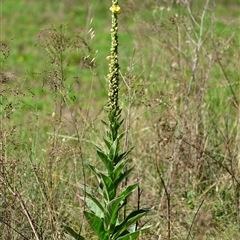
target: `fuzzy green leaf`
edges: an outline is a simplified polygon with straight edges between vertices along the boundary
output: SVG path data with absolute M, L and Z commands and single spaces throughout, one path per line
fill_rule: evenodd
M 135 240 L 139 237 L 140 233 L 142 233 L 149 229 L 150 227 L 151 226 L 146 226 L 148 227 L 145 227 L 141 229 L 134 232 L 129 233 L 125 234 L 124 235 L 117 238 L 113 238 L 113 239 L 118 240 Z
M 98 170 L 98 169 L 91 165 L 89 165 L 89 166 L 94 173 L 97 177 L 99 184 L 104 196 L 104 198 L 108 201 L 112 200 L 116 195 L 116 187 L 115 189 L 114 184 L 111 179 L 106 175 Z
M 98 198 L 91 194 L 87 193 L 85 194 L 90 198 L 86 198 L 86 203 L 89 209 L 97 215 L 97 216 L 102 217 L 104 212 L 104 208 L 101 203 L 98 199 Z
M 114 183 L 115 188 L 117 188 L 120 183 L 129 175 L 134 168 L 134 165 L 133 167 L 120 174 L 120 176 L 118 176 L 118 177 Z
M 120 140 L 124 137 L 125 133 L 126 132 L 124 132 L 120 133 L 117 137 L 117 139 L 120 143 Z
M 117 115 L 116 117 L 115 113 L 110 113 L 109 116 L 109 131 L 108 135 L 111 140 L 111 141 L 115 141 L 118 137 L 119 136 L 118 131 L 124 120 L 119 121 L 121 116 L 122 115 Z
M 64 228 L 70 235 L 71 236 L 75 239 L 78 240 L 85 240 L 85 238 L 79 234 L 69 226 L 64 224 L 63 225 Z
M 110 174 L 114 169 L 114 167 L 111 161 L 111 159 L 109 159 L 109 158 L 102 150 L 98 149 L 97 152 L 98 155 L 101 159 L 108 171 Z
M 124 132 L 119 135 L 118 135 L 116 139 L 113 143 L 110 149 L 110 151 L 109 155 L 112 160 L 114 164 L 115 165 L 121 161 L 123 159 L 131 152 L 133 148 L 130 149 L 124 152 L 119 155 L 120 146 L 120 142 L 123 137 L 125 134 Z
M 86 204 L 89 209 L 93 212 L 99 217 L 103 217 L 104 213 L 104 208 L 98 198 L 94 196 L 92 192 L 87 188 L 85 194 L 86 192 L 86 198 L 82 197 L 79 197 L 84 201 L 85 201 Z M 84 186 L 80 184 L 79 185 L 84 191 Z
M 124 120 L 123 118 L 120 122 L 121 114 L 121 110 L 117 111 L 119 112 L 113 111 L 109 112 L 109 116 L 108 114 L 110 128 L 112 133 L 117 133 L 117 132 L 119 128 L 122 124 Z
M 119 195 L 119 197 L 128 198 L 133 191 L 137 188 L 138 184 L 139 183 L 134 183 L 136 184 L 133 184 L 124 189 Z
M 129 162 L 126 160 L 121 162 L 120 162 L 114 167 L 114 171 L 111 173 L 111 179 L 113 179 L 113 181 L 116 181 L 119 177 L 123 171 L 123 170 L 127 164 Z
M 104 215 L 104 225 L 106 229 L 110 232 L 112 232 L 114 229 L 115 228 L 118 217 L 118 212 L 119 210 L 122 206 L 121 202 L 125 199 L 123 198 L 125 197 L 121 196 L 114 199 L 107 204 L 106 209 Z
M 119 196 L 111 201 L 107 206 L 104 215 L 104 220 L 105 228 L 109 230 L 110 231 L 112 231 L 115 226 L 118 216 L 118 212 L 121 207 L 123 206 L 126 201 L 126 200 L 130 195 L 136 188 L 138 185 L 138 183 L 134 184 L 129 186 L 119 194 Z
M 107 233 L 104 228 L 103 220 L 97 216 L 93 213 L 92 212 L 84 211 L 84 214 L 89 224 L 93 230 L 99 238 L 101 240 L 108 240 L 109 238 Z
M 99 175 L 99 170 L 95 167 L 89 164 L 87 164 L 88 166 L 95 175 L 97 178 L 99 185 L 102 181 L 102 180 L 100 176 Z
M 110 150 L 111 146 L 111 142 L 104 138 L 104 141 L 108 149 Z
M 116 194 L 116 190 L 117 190 L 114 186 L 114 184 L 110 178 L 104 174 L 102 173 L 100 173 L 102 179 L 104 184 L 105 189 L 103 189 L 103 193 L 104 191 L 105 193 L 108 197 L 108 201 L 113 200 L 111 199 L 115 198 Z
M 140 209 L 135 211 L 134 211 L 128 215 L 124 221 L 119 225 L 115 228 L 114 239 L 121 235 L 127 228 L 128 230 L 130 226 L 134 224 L 148 212 L 152 209 Z
M 88 164 L 87 163 L 88 166 L 95 175 L 97 178 L 99 185 L 102 181 L 101 176 L 100 177 L 100 172 L 95 166 Z
M 137 232 L 129 233 L 127 234 L 118 238 L 114 238 L 112 239 L 121 240 L 134 240 L 138 238 L 141 232 L 139 231 L 135 231 Z
M 116 164 L 121 161 L 125 158 L 126 158 L 129 153 L 133 150 L 133 147 L 128 150 L 124 152 L 117 156 L 117 158 L 116 158 L 114 163 Z
M 118 164 L 117 163 L 116 161 L 118 156 L 119 148 L 120 148 L 119 141 L 116 139 L 112 144 L 110 149 L 109 152 L 109 157 L 114 165 Z

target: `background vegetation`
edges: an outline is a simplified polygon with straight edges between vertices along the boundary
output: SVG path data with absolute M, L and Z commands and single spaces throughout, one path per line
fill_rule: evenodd
M 240 34 L 239 0 L 231 1 L 192 1 L 191 6 L 181 1 L 145 1 L 123 0 L 118 2 L 122 9 L 119 19 L 120 64 L 122 80 L 120 98 L 124 116 L 126 136 L 123 148 L 134 146 L 131 156 L 135 170 L 128 183 L 140 182 L 141 189 L 131 198 L 132 208 L 155 207 L 139 225 L 152 224 L 152 228 L 140 239 L 222 239 L 239 239 L 240 219 L 239 205 L 240 137 L 240 88 L 239 84 Z M 99 166 L 93 143 L 97 142 L 100 147 L 103 132 L 101 120 L 106 118 L 103 108 L 107 100 L 107 82 L 108 62 L 105 58 L 109 55 L 111 18 L 109 8 L 112 2 L 105 0 L 86 1 L 68 0 L 60 1 L 10 0 L 1 2 L 0 62 L 0 112 L 1 116 L 0 139 L 0 239 L 68 239 L 62 225 L 69 224 L 88 239 L 94 239 L 84 219 L 81 184 L 86 183 L 97 188 L 94 178 L 86 167 L 86 163 Z

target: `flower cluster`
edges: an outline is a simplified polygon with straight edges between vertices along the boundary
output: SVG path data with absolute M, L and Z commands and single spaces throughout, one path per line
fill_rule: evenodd
M 113 111 L 118 111 L 119 109 L 118 102 L 119 82 L 119 73 L 118 52 L 118 27 L 117 16 L 120 12 L 121 8 L 118 5 L 118 1 L 113 0 L 112 5 L 110 9 L 112 13 L 112 18 L 111 37 L 111 41 L 110 56 L 107 58 L 110 60 L 109 67 L 108 82 L 109 80 L 108 101 L 108 109 L 110 112 Z
M 110 7 L 110 11 L 114 14 L 120 14 L 121 12 L 121 8 L 117 5 L 113 5 Z

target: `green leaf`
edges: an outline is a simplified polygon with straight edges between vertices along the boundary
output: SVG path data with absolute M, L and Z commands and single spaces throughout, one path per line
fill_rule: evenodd
M 114 183 L 115 188 L 117 188 L 120 183 L 129 175 L 134 168 L 134 165 L 133 167 L 129 169 L 122 173 L 121 174 Z
M 127 228 L 128 230 L 130 226 L 134 224 L 148 212 L 152 209 L 140 209 L 135 211 L 134 211 L 128 215 L 124 221 L 119 225 L 115 228 L 114 239 L 121 235 Z
M 104 138 L 104 141 L 108 149 L 110 150 L 111 146 L 111 142 Z
M 110 133 L 109 131 L 108 135 L 111 140 L 111 141 L 115 141 L 119 135 L 118 136 L 118 131 L 124 120 L 123 118 L 121 121 L 119 121 L 121 117 L 120 113 L 119 115 L 114 115 L 117 114 L 113 112 L 109 114 L 109 127 Z
M 90 164 L 87 164 L 88 166 L 95 175 L 97 178 L 99 184 L 100 184 L 102 180 L 100 174 L 99 175 L 100 172 L 96 167 Z
M 131 185 L 124 189 L 119 195 L 119 197 L 128 198 L 131 193 L 137 188 L 138 184 L 138 182 L 136 183 Z
M 86 211 L 84 211 L 84 214 L 89 224 L 93 230 L 99 238 L 101 240 L 107 240 L 109 239 L 108 234 L 105 230 L 104 227 L 103 220 L 97 216 L 93 213 Z
M 74 240 L 76 239 L 67 233 L 64 233 L 64 237 L 66 237 L 63 239 L 70 240 Z
M 85 240 L 85 238 L 73 230 L 72 228 L 65 224 L 63 224 L 64 229 L 70 234 L 70 237 L 71 235 L 74 239 L 79 240 Z
M 104 208 L 98 198 L 94 196 L 92 192 L 87 188 L 85 194 L 86 192 L 86 198 L 82 197 L 79 197 L 84 201 L 85 201 L 86 204 L 89 209 L 93 212 L 99 217 L 103 217 L 104 213 Z M 80 184 L 79 185 L 84 191 L 84 186 Z
M 99 185 L 100 183 L 100 188 L 102 189 L 105 200 L 109 201 L 113 199 L 116 195 L 116 188 L 115 188 L 113 183 L 111 179 L 106 175 L 98 170 L 98 169 L 91 165 L 89 165 L 89 166 L 93 172 L 94 172 L 98 179 Z
M 106 209 L 104 215 L 104 224 L 105 228 L 109 231 L 110 234 L 113 230 L 114 231 L 118 217 L 118 212 L 122 205 L 121 203 L 124 199 L 124 196 L 121 196 L 114 199 L 107 204 Z
M 88 193 L 92 193 L 91 189 L 88 187 L 80 183 L 78 183 L 78 185 L 82 190 L 87 192 Z
M 125 161 L 119 162 L 116 166 L 115 164 L 114 170 L 111 175 L 111 178 L 115 180 L 119 178 L 119 177 L 123 171 L 123 170 L 127 164 L 128 162 L 128 160 L 123 160 Z
M 114 165 L 118 164 L 117 163 L 116 160 L 118 156 L 119 149 L 120 145 L 119 147 L 119 142 L 117 138 L 112 144 L 110 149 L 109 152 L 109 157 Z
M 109 159 L 109 158 L 102 150 L 98 149 L 97 152 L 98 155 L 101 159 L 107 169 L 109 173 L 112 173 L 114 169 L 114 167 L 111 161 L 111 159 Z
M 88 166 L 95 175 L 97 178 L 99 185 L 102 181 L 102 180 L 100 176 L 99 175 L 99 170 L 95 167 L 89 164 L 87 164 Z
M 118 216 L 118 212 L 120 209 L 124 204 L 126 200 L 129 196 L 134 190 L 138 185 L 138 183 L 137 183 L 129 186 L 119 194 L 119 196 L 107 204 L 106 209 L 104 215 L 104 224 L 105 228 L 109 230 L 111 232 L 114 230 Z
M 105 191 L 107 196 L 108 196 L 108 201 L 109 201 L 115 198 L 116 196 L 116 190 L 117 190 L 114 186 L 114 184 L 110 178 L 104 174 L 102 173 L 100 173 L 102 179 L 104 184 L 105 189 L 103 190 Z
M 86 198 L 86 203 L 89 209 L 93 212 L 99 217 L 103 217 L 104 213 L 104 208 L 98 198 L 91 194 L 87 193 L 85 194 L 89 197 Z
M 141 229 L 134 232 L 128 233 L 124 235 L 117 238 L 112 238 L 115 240 L 134 240 L 138 238 L 140 234 L 141 233 L 142 233 L 149 229 L 150 227 L 151 226 L 146 226 L 148 227 L 145 227 Z
M 118 111 L 113 111 L 109 112 L 108 119 L 109 117 L 109 126 L 113 136 L 113 140 L 115 140 L 116 135 L 117 137 L 117 132 L 119 128 L 122 124 L 124 120 L 123 118 L 121 121 L 119 121 L 121 117 L 121 110 Z
M 133 148 L 130 149 L 124 152 L 119 155 L 120 146 L 120 142 L 122 138 L 125 134 L 124 132 L 119 135 L 118 135 L 116 139 L 113 143 L 109 151 L 109 157 L 112 161 L 114 164 L 115 165 L 121 161 L 123 159 L 131 152 Z
M 128 150 L 124 152 L 118 156 L 116 157 L 118 158 L 116 158 L 114 163 L 116 164 L 122 160 L 122 159 L 126 158 L 126 157 L 133 149 L 133 147 Z
M 137 232 L 129 233 L 127 234 L 118 238 L 114 238 L 112 239 L 121 240 L 134 240 L 138 238 L 141 232 L 139 231 L 135 231 Z

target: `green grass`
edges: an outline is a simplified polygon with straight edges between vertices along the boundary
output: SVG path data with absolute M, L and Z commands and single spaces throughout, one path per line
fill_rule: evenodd
M 142 191 L 141 207 L 156 207 L 147 217 L 152 225 L 150 231 L 139 239 L 157 239 L 167 237 L 168 227 L 168 201 L 170 201 L 171 233 L 171 239 L 186 239 L 190 231 L 189 239 L 237 239 L 239 235 L 239 217 L 236 210 L 239 191 L 239 171 L 238 167 L 239 147 L 239 58 L 240 54 L 239 13 L 240 1 L 220 1 L 207 12 L 203 25 L 203 43 L 198 55 L 198 65 L 194 73 L 195 80 L 192 79 L 196 45 L 190 40 L 198 41 L 200 30 L 191 20 L 189 13 L 185 7 L 167 5 L 154 0 L 138 2 L 125 0 L 118 2 L 123 11 L 119 17 L 119 59 L 123 80 L 120 85 L 120 102 L 125 120 L 122 130 L 126 131 L 123 148 L 135 146 L 131 156 L 135 171 L 128 180 L 131 185 L 139 178 Z M 62 228 L 63 223 L 71 225 L 77 232 L 82 223 L 82 234 L 88 239 L 93 239 L 92 233 L 83 219 L 83 204 L 79 197 L 83 194 L 78 184 L 86 181 L 88 185 L 97 187 L 92 173 L 84 166 L 89 162 L 93 165 L 102 168 L 97 159 L 93 142 L 102 146 L 102 130 L 101 119 L 106 120 L 106 114 L 102 108 L 106 105 L 108 88 L 107 77 L 109 62 L 105 59 L 110 53 L 110 36 L 111 18 L 109 8 L 110 0 L 81 2 L 74 0 L 57 1 L 9 0 L 0 2 L 0 41 L 10 45 L 10 50 L 0 52 L 1 72 L 11 78 L 2 84 L 0 75 L 0 111 L 1 117 L 0 140 L 1 145 L 0 198 L 0 239 L 20 239 L 14 228 L 29 239 L 36 239 L 21 203 L 25 203 L 40 239 L 67 239 Z M 53 36 L 46 31 L 55 29 L 67 37 L 71 43 L 63 52 L 56 50 L 53 56 L 62 56 L 64 60 L 51 63 L 51 58 L 43 44 L 46 37 Z M 193 15 L 199 23 L 203 9 L 203 3 L 193 3 Z M 138 195 L 133 195 L 130 200 L 130 212 L 137 206 Z M 64 85 L 54 91 L 54 83 L 60 83 L 64 78 Z M 169 200 L 163 186 L 164 181 L 170 196 Z M 54 38 L 47 47 L 53 49 Z M 53 74 L 54 70 L 59 74 L 61 81 Z M 5 61 L 3 52 L 9 56 Z M 138 226 L 144 225 L 144 219 Z

